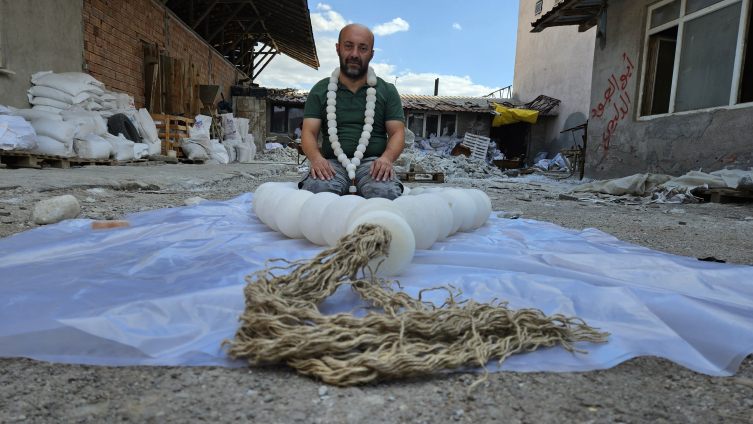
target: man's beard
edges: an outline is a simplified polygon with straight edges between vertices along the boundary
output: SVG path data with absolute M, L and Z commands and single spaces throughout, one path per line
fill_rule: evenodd
M 341 72 L 346 76 L 351 79 L 356 80 L 362 77 L 367 74 L 368 68 L 368 62 L 364 65 L 360 58 L 352 58 L 344 59 L 340 56 L 340 62 Z M 353 68 L 352 65 L 357 65 L 357 68 Z

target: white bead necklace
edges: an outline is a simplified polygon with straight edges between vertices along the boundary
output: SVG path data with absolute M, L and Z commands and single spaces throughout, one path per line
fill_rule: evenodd
M 348 171 L 348 175 L 352 182 L 349 192 L 354 195 L 357 190 L 355 186 L 355 172 L 368 146 L 374 122 L 376 98 L 376 90 L 374 87 L 378 81 L 375 72 L 372 67 L 368 67 L 367 83 L 370 87 L 367 90 L 365 115 L 363 131 L 359 140 L 359 144 L 352 159 L 348 159 L 347 155 L 342 150 L 337 133 L 336 101 L 340 72 L 339 66 L 332 74 L 328 85 L 327 102 L 327 108 L 328 132 L 332 148 L 335 154 L 342 165 Z

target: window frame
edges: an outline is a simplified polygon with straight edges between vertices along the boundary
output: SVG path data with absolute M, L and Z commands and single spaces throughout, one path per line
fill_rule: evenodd
M 304 109 L 303 105 L 299 106 L 295 104 L 281 103 L 277 103 L 273 102 L 271 105 L 271 116 L 269 124 L 269 132 L 277 134 L 290 134 L 287 132 L 289 129 L 289 109 Z M 284 120 L 283 125 L 286 131 L 282 132 L 273 131 L 274 125 L 276 121 L 274 117 L 275 116 L 274 107 L 284 107 Z
M 458 131 L 458 126 L 459 114 L 456 112 L 451 112 L 436 110 L 417 110 L 407 109 L 404 111 L 405 117 L 406 128 L 410 129 L 409 122 L 410 115 L 423 115 L 423 122 L 421 139 L 428 139 L 430 133 L 433 132 L 437 134 L 437 137 L 442 136 L 439 132 L 441 129 L 442 116 L 447 115 L 455 117 L 455 131 L 454 133 L 457 137 Z M 434 131 L 427 132 L 427 119 L 429 115 L 434 115 L 438 116 L 438 124 Z
M 542 14 L 543 10 L 543 0 L 538 0 L 535 5 L 535 16 Z
M 656 9 L 673 2 L 675 0 L 663 0 L 648 7 L 645 23 L 646 27 L 643 43 L 641 78 L 637 105 L 643 105 L 646 84 L 648 79 L 647 68 L 649 50 L 648 46 L 651 36 L 676 26 L 678 27 L 678 31 L 669 108 L 667 113 L 652 115 L 643 115 L 643 107 L 636 107 L 637 119 L 642 120 L 648 120 L 675 115 L 690 114 L 720 109 L 735 109 L 753 106 L 753 102 L 738 103 L 742 79 L 745 40 L 751 21 L 751 0 L 724 0 L 689 14 L 686 14 L 687 0 L 680 0 L 680 14 L 679 18 L 650 29 L 652 12 Z M 730 98 L 728 104 L 714 107 L 675 112 L 677 89 L 685 24 L 700 17 L 714 12 L 737 3 L 742 3 L 740 23 L 739 25 Z

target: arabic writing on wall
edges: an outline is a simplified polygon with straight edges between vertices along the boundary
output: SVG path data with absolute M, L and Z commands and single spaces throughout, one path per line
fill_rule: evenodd
M 608 80 L 610 86 L 604 93 L 604 102 L 599 104 L 596 108 L 591 111 L 591 118 L 601 118 L 613 106 L 616 113 L 614 117 L 608 121 L 606 129 L 602 136 L 602 143 L 605 151 L 609 149 L 611 137 L 615 132 L 620 120 L 623 120 L 629 112 L 632 101 L 626 90 L 635 68 L 628 56 L 625 52 L 623 55 L 623 63 L 626 67 L 626 72 L 619 77 L 619 81 L 613 73 Z M 620 96 L 617 98 L 613 97 Z

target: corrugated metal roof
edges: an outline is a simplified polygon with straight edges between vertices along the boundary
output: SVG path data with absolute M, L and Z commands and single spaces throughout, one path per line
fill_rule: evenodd
M 400 95 L 404 109 L 459 112 L 493 113 L 492 103 L 496 103 L 509 102 L 516 106 L 523 105 L 517 100 L 511 99 L 472 97 L 438 96 L 414 95 Z
M 539 19 L 532 23 L 533 28 L 532 32 L 540 32 L 549 27 L 579 25 L 579 31 L 584 32 L 596 25 L 596 21 L 605 0 L 565 0 L 542 15 Z

